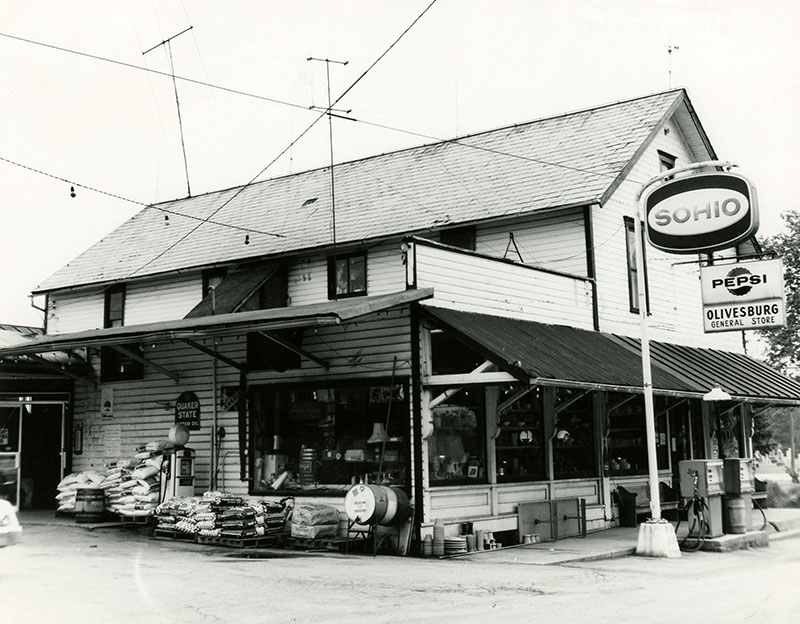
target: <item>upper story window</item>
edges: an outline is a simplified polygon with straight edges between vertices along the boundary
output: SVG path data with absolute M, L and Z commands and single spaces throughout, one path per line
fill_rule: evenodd
M 344 255 L 332 256 L 328 258 L 328 283 L 329 299 L 334 299 L 344 297 L 367 295 L 367 256 L 365 251 Z
M 144 372 L 141 360 L 133 357 L 129 354 L 141 356 L 141 348 L 139 344 L 129 344 L 117 345 L 128 353 L 123 352 L 109 346 L 101 347 L 101 382 L 141 379 Z M 124 323 L 124 317 L 126 294 L 126 288 L 124 284 L 109 287 L 105 292 L 104 323 L 105 328 L 123 327 Z
M 464 226 L 441 231 L 440 236 L 440 243 L 466 250 L 475 251 L 476 247 L 476 234 L 474 226 Z
M 670 170 L 675 168 L 677 158 L 671 154 L 658 150 L 659 162 L 659 171 L 662 173 Z
M 630 312 L 639 313 L 639 297 L 638 274 L 638 268 L 636 260 L 636 253 L 634 220 L 628 216 L 624 218 L 627 261 L 628 289 L 629 295 Z M 645 299 L 647 303 L 647 311 L 650 312 L 649 305 L 649 297 L 648 280 L 646 268 L 646 262 L 641 263 L 645 268 L 644 274 L 645 292 Z M 643 254 L 645 249 L 644 240 L 644 228 L 641 230 Z
M 104 323 L 104 328 L 119 327 L 124 325 L 124 315 L 126 288 L 124 284 L 120 284 L 109 288 L 105 292 Z

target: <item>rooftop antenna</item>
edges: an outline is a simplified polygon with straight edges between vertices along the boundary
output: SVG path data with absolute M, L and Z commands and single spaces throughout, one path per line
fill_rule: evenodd
M 306 61 L 316 61 L 325 62 L 326 69 L 328 105 L 325 109 L 329 122 L 330 169 L 330 177 L 331 181 L 330 185 L 332 224 L 333 254 L 335 264 L 336 250 L 336 233 L 335 200 L 334 165 L 333 134 L 332 127 L 332 116 L 342 117 L 333 113 L 335 112 L 347 114 L 351 112 L 351 109 L 345 110 L 333 109 L 332 106 L 330 82 L 330 64 L 334 63 L 342 65 L 347 65 L 349 61 L 340 61 L 324 58 L 308 57 Z M 319 109 L 322 108 L 312 105 L 310 109 Z
M 679 50 L 679 47 L 669 44 L 667 47 L 669 61 L 668 66 L 668 83 L 669 89 L 672 89 L 672 58 L 671 58 L 673 50 Z
M 175 97 L 183 157 L 187 186 L 187 192 L 189 197 L 191 197 L 191 192 L 189 180 L 188 167 L 184 138 L 179 100 L 172 53 L 171 46 L 171 41 L 181 35 L 194 28 L 190 25 L 189 27 L 178 33 L 166 39 L 152 47 L 142 53 L 144 55 L 161 46 L 165 45 L 167 49 L 170 63 L 170 73 L 172 77 Z

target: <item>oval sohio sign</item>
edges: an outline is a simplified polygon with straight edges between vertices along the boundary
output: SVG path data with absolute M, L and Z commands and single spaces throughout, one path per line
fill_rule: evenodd
M 655 247 L 671 253 L 684 254 L 713 251 L 731 247 L 753 236 L 758 228 L 758 215 L 755 189 L 745 177 L 736 174 L 717 172 L 695 175 L 670 181 L 652 190 L 645 198 L 647 233 L 650 243 Z

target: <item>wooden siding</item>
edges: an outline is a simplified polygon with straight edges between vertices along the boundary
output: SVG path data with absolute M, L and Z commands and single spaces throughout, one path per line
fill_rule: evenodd
M 476 229 L 476 252 L 500 258 L 506 257 L 512 260 L 521 260 L 515 252 L 513 244 L 509 248 L 510 234 L 514 234 L 514 241 L 522 257 L 521 262 L 528 265 L 544 267 L 553 270 L 576 275 L 587 276 L 587 267 L 583 217 L 583 210 L 571 210 L 554 213 L 517 218 L 517 219 L 480 225 Z
M 624 216 L 634 217 L 636 209 L 636 195 L 644 183 L 660 172 L 658 149 L 677 157 L 676 167 L 686 166 L 695 160 L 676 125 L 669 122 L 665 127 L 669 133 L 659 132 L 653 142 L 636 163 L 625 181 L 617 190 L 607 204 L 594 213 L 594 236 L 597 272 L 600 331 L 633 336 L 639 336 L 639 315 L 631 312 L 628 291 Z M 652 340 L 741 351 L 741 336 L 739 332 L 703 334 L 702 305 L 699 280 L 699 264 L 681 264 L 691 260 L 697 260 L 697 256 L 687 255 L 680 256 L 667 254 L 647 244 L 646 254 L 650 299 L 649 333 Z
M 114 389 L 114 417 L 100 418 L 101 386 L 96 387 L 76 383 L 75 422 L 84 423 L 84 453 L 73 457 L 73 470 L 99 469 L 111 462 L 132 457 L 137 447 L 150 441 L 164 439 L 174 421 L 174 402 L 182 391 L 195 391 L 201 403 L 201 430 L 192 432 L 188 446 L 197 450 L 196 475 L 196 491 L 200 493 L 208 489 L 211 479 L 211 433 L 213 428 L 212 369 L 216 366 L 217 392 L 224 386 L 239 386 L 239 372 L 181 343 L 161 342 L 145 346 L 145 357 L 180 376 L 179 383 L 151 368 L 146 368 L 143 380 L 103 384 Z M 328 370 L 304 358 L 300 369 L 280 373 L 273 371 L 251 372 L 248 377 L 249 385 L 311 381 L 322 383 L 346 379 L 364 379 L 390 376 L 396 355 L 396 378 L 408 377 L 410 368 L 409 313 L 406 309 L 381 312 L 354 323 L 308 331 L 302 347 L 330 364 Z M 224 427 L 227 432 L 220 445 L 218 487 L 235 494 L 245 494 L 249 483 L 240 481 L 238 445 L 238 413 L 220 411 L 217 415 L 217 427 Z M 242 336 L 219 339 L 217 349 L 224 355 L 238 362 L 246 362 L 246 338 Z M 120 454 L 108 455 L 114 449 L 106 443 L 116 432 L 120 435 Z M 99 371 L 99 359 L 95 352 L 92 362 Z
M 131 282 L 127 287 L 125 306 L 125 325 L 134 325 L 157 321 L 174 320 L 184 318 L 188 312 L 202 300 L 202 273 L 196 272 L 186 275 L 175 275 L 152 280 Z
M 415 278 L 417 288 L 434 287 L 434 298 L 425 304 L 473 312 L 503 316 L 554 324 L 567 325 L 588 329 L 592 329 L 592 298 L 590 282 L 582 279 L 535 269 L 529 267 L 466 253 L 462 253 L 422 243 L 415 243 L 409 253 L 414 255 L 410 278 Z
M 94 289 L 51 293 L 48 298 L 48 309 L 47 330 L 48 334 L 54 334 L 69 333 L 89 329 L 103 328 L 104 322 L 104 289 Z

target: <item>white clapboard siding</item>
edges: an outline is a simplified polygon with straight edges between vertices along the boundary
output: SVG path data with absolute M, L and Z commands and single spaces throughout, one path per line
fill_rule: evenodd
M 414 264 L 412 270 L 418 288 L 433 287 L 435 297 L 426 303 L 430 305 L 554 324 L 569 325 L 584 328 L 592 328 L 592 302 L 591 285 L 588 280 L 467 253 L 462 253 L 422 243 L 415 243 L 410 251 Z
M 481 225 L 476 228 L 476 251 L 490 256 L 501 257 L 570 274 L 586 276 L 587 272 L 586 247 L 583 214 L 581 209 L 541 215 L 535 215 Z M 510 239 L 512 233 L 521 258 L 517 254 Z
M 660 172 L 658 149 L 677 157 L 676 167 L 685 166 L 694 160 L 675 124 L 668 124 L 669 133 L 660 132 L 629 173 L 627 179 L 601 209 L 595 211 L 593 218 L 598 290 L 598 308 L 601 331 L 634 336 L 639 336 L 639 315 L 630 311 L 628 284 L 624 216 L 634 217 L 636 210 L 636 195 L 644 183 Z M 646 243 L 647 272 L 650 297 L 649 335 L 651 339 L 685 344 L 734 350 L 741 350 L 741 334 L 737 332 L 722 334 L 707 334 L 703 333 L 702 310 L 698 264 L 683 264 L 699 257 L 695 255 L 669 255 Z
M 85 290 L 51 293 L 48 297 L 47 334 L 60 334 L 92 329 L 102 328 L 104 324 L 104 290 L 95 288 Z
M 170 320 L 181 319 L 202 300 L 202 275 L 199 271 L 185 275 L 172 275 L 158 279 L 132 282 L 126 287 L 125 314 L 125 325 L 131 325 Z
M 367 295 L 379 295 L 402 291 L 404 287 L 405 270 L 402 262 L 401 239 L 394 241 L 386 242 L 370 247 L 367 251 Z M 288 290 L 290 305 L 295 306 L 324 302 L 328 300 L 327 263 L 327 256 L 321 254 L 316 256 L 299 259 L 291 263 L 288 269 Z M 344 250 L 343 255 L 350 252 Z
M 188 446 L 197 450 L 196 473 L 196 492 L 200 493 L 208 489 L 211 482 L 211 433 L 213 429 L 212 385 L 215 367 L 217 395 L 224 386 L 239 386 L 239 371 L 179 342 L 160 342 L 145 346 L 145 358 L 181 376 L 178 382 L 151 368 L 146 368 L 144 378 L 139 380 L 101 384 L 96 388 L 85 384 L 76 384 L 75 421 L 84 424 L 84 453 L 74 456 L 73 470 L 99 469 L 107 464 L 132 457 L 137 447 L 150 441 L 164 439 L 174 421 L 174 403 L 181 392 L 193 391 L 201 402 L 201 429 L 192 433 Z M 330 363 L 328 370 L 303 357 L 300 369 L 283 371 L 253 371 L 248 374 L 249 386 L 269 383 L 332 382 L 338 379 L 389 378 L 394 365 L 396 378 L 407 378 L 410 374 L 409 313 L 404 309 L 381 312 L 352 323 L 306 331 L 302 348 Z M 229 492 L 245 494 L 249 484 L 240 480 L 238 429 L 238 413 L 218 411 L 216 427 L 225 427 L 226 434 L 221 443 L 217 487 Z M 246 363 L 246 340 L 243 336 L 218 339 L 217 350 L 235 361 Z M 100 417 L 101 386 L 111 386 L 114 392 L 114 417 Z M 116 429 L 120 434 L 120 454 L 109 455 L 106 442 Z M 99 360 L 95 354 L 92 361 L 99 373 Z M 211 339 L 203 343 L 212 347 Z

